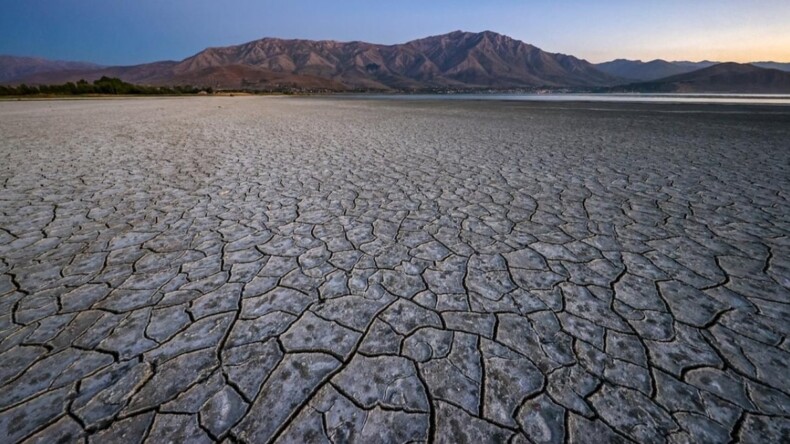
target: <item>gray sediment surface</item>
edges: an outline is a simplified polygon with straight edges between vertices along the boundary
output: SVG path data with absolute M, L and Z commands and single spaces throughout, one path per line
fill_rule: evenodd
M 209 97 L 0 103 L 0 435 L 3 441 L 176 442 L 577 442 L 787 442 L 790 438 L 790 201 L 790 107 L 775 106 L 354 100 L 349 98 Z

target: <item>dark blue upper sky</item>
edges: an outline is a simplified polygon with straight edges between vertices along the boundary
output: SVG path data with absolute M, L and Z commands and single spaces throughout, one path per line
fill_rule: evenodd
M 521 0 L 482 1 L 456 0 L 341 1 L 191 0 L 3 0 L 0 6 L 0 54 L 27 55 L 69 60 L 83 60 L 106 64 L 132 64 L 167 59 L 182 59 L 208 46 L 224 46 L 267 37 L 348 40 L 362 40 L 377 43 L 397 43 L 459 29 L 469 31 L 491 30 L 512 36 L 552 52 L 567 53 L 596 62 L 617 58 L 755 61 L 760 60 L 790 61 L 790 0 Z

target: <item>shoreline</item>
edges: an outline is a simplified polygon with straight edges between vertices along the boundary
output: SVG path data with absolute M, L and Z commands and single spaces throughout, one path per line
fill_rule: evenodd
M 140 95 L 136 94 L 126 95 L 30 96 L 12 96 L 0 97 L 0 102 L 84 101 L 89 100 L 126 100 L 187 98 L 236 97 L 288 97 L 304 99 L 332 99 L 344 101 L 423 102 L 444 102 L 448 103 L 469 102 L 562 104 L 661 105 L 739 106 L 752 107 L 760 106 L 777 107 L 790 107 L 790 95 L 765 94 L 682 94 L 670 93 L 666 94 L 588 93 L 557 93 L 545 94 L 523 93 L 397 93 L 364 92 L 354 93 L 342 92 L 340 93 L 299 93 L 295 94 L 273 93 L 256 94 L 252 93 L 217 93 L 205 95 L 194 94 L 172 95 Z
M 122 95 L 109 94 L 103 95 L 83 95 L 41 96 L 0 96 L 0 102 L 33 101 L 50 101 L 73 100 L 96 100 L 119 99 L 145 99 L 168 98 L 194 98 L 217 97 L 234 97 L 271 96 L 275 97 L 286 96 L 289 94 L 262 94 L 240 93 L 216 93 L 208 95 L 191 94 L 173 95 L 158 94 L 142 95 L 138 94 Z

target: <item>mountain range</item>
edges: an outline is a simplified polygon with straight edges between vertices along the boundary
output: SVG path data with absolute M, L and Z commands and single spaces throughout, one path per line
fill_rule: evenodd
M 615 87 L 610 90 L 616 92 L 667 93 L 696 93 L 700 92 L 719 93 L 750 93 L 755 94 L 790 93 L 790 72 L 758 67 L 751 64 L 725 63 L 719 63 L 702 69 L 645 82 L 639 82 Z
M 715 62 L 671 62 L 656 60 L 649 62 L 618 60 L 597 65 L 569 55 L 546 52 L 534 46 L 491 31 L 476 33 L 457 31 L 394 45 L 382 45 L 356 41 L 352 42 L 293 40 L 266 38 L 235 46 L 208 48 L 181 61 L 163 61 L 139 65 L 107 67 L 77 62 L 57 62 L 31 58 L 0 56 L 0 84 L 49 84 L 98 79 L 103 76 L 118 77 L 127 82 L 150 85 L 191 85 L 224 89 L 244 89 L 265 90 L 289 88 L 339 91 L 352 90 L 508 89 L 531 88 L 608 88 L 626 85 L 638 91 L 638 84 L 690 73 L 720 65 Z M 790 70 L 790 64 L 762 62 L 754 65 L 740 65 L 734 85 L 752 90 L 769 90 L 773 92 L 790 92 L 790 81 L 776 68 Z M 666 86 L 679 85 L 688 90 L 704 91 L 707 87 L 704 79 L 694 82 L 682 79 Z M 723 71 L 732 71 L 733 66 L 725 64 Z
M 723 62 L 705 61 L 698 62 L 682 61 L 667 61 L 658 59 L 647 62 L 643 62 L 639 60 L 618 59 L 608 62 L 601 63 L 594 65 L 600 70 L 610 75 L 633 81 L 650 81 L 676 75 L 688 73 L 713 66 Z M 790 63 L 764 62 L 751 62 L 750 65 L 767 69 L 775 69 L 783 71 L 790 72 Z
M 22 57 L 0 55 L 0 82 L 14 81 L 16 79 L 25 79 L 29 77 L 44 73 L 69 71 L 76 70 L 88 71 L 101 68 L 100 65 L 84 62 L 77 62 L 50 60 L 42 58 Z

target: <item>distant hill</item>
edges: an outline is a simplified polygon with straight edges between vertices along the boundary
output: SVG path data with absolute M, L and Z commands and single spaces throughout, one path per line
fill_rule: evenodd
M 697 62 L 689 61 L 671 61 L 670 63 L 677 65 L 677 66 L 686 67 L 690 69 L 690 71 L 697 70 L 705 68 L 722 63 L 723 62 L 705 60 Z
M 0 55 L 0 83 L 9 82 L 35 75 L 45 73 L 70 71 L 71 70 L 94 70 L 101 67 L 99 65 L 83 62 L 56 61 L 40 58 Z
M 117 77 L 132 83 L 166 85 L 188 82 L 193 84 L 214 87 L 264 89 L 280 85 L 338 90 L 349 89 L 375 89 L 379 90 L 445 88 L 494 88 L 611 86 L 624 81 L 601 71 L 590 63 L 568 55 L 549 53 L 529 44 L 490 31 L 475 33 L 458 31 L 395 45 L 383 45 L 360 42 L 293 40 L 267 38 L 240 45 L 207 49 L 179 62 L 160 62 L 136 66 L 37 72 L 13 80 L 18 83 L 58 83 L 80 79 L 93 80 L 102 76 Z
M 790 63 L 786 63 L 770 62 L 762 61 L 764 62 L 752 62 L 751 64 L 762 68 L 775 69 L 783 71 L 790 72 Z
M 662 78 L 691 72 L 719 64 L 722 62 L 703 61 L 699 62 L 681 61 L 667 61 L 659 59 L 647 62 L 636 60 L 618 59 L 608 62 L 601 63 L 594 65 L 600 70 L 613 76 L 619 77 L 632 80 L 645 81 L 657 80 Z M 764 68 L 776 69 L 790 72 L 790 63 L 764 62 L 753 62 L 752 65 Z
M 110 67 L 88 70 L 75 70 L 43 73 L 29 76 L 23 79 L 25 83 L 32 85 L 51 84 L 59 84 L 67 82 L 76 82 L 82 79 L 92 81 L 105 76 L 120 79 L 135 84 L 159 86 L 188 85 L 237 89 L 279 89 L 288 86 L 311 89 L 323 89 L 339 91 L 347 89 L 345 85 L 330 79 L 313 76 L 274 72 L 270 70 L 236 64 L 192 69 L 193 70 L 177 70 L 179 62 L 167 61 L 131 66 Z
M 622 59 L 619 59 L 602 63 L 594 65 L 600 70 L 613 76 L 620 77 L 625 79 L 646 81 L 659 79 L 665 77 L 686 73 L 698 69 L 696 67 L 680 65 L 674 63 L 659 59 L 647 62 Z
M 634 83 L 613 88 L 612 91 L 619 92 L 666 93 L 790 93 L 790 73 L 774 69 L 761 68 L 750 64 L 726 63 L 721 63 L 702 69 L 649 82 Z

